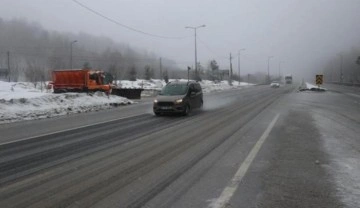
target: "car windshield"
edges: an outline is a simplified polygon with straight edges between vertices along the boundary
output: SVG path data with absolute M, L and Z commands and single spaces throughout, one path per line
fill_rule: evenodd
M 182 95 L 186 94 L 188 87 L 187 85 L 181 84 L 171 84 L 166 86 L 162 89 L 162 90 L 160 94 L 161 95 L 165 95 L 169 96 L 176 95 Z

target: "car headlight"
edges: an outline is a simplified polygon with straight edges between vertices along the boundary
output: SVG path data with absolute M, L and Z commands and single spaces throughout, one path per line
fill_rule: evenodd
M 178 99 L 176 100 L 175 101 L 176 104 L 182 103 L 183 100 L 182 99 Z
M 156 99 L 155 98 L 154 103 L 157 103 L 159 101 Z

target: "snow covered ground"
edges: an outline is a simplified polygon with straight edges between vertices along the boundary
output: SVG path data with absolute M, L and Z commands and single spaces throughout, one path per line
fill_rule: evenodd
M 165 81 L 162 81 L 158 79 L 147 80 L 139 79 L 136 81 L 129 81 L 125 80 L 117 81 L 117 85 L 122 88 L 142 88 L 146 90 L 157 90 L 161 91 L 162 87 L 166 85 Z M 206 80 L 199 82 L 203 89 L 203 92 L 206 93 L 214 91 L 220 91 L 232 89 L 236 89 L 246 87 L 253 86 L 253 84 L 251 84 L 244 82 L 233 81 L 232 86 L 228 85 L 228 81 L 221 81 L 217 83 L 215 83 L 212 81 Z M 178 81 L 187 81 L 187 79 L 170 79 L 169 81 L 171 82 Z
M 328 89 L 321 87 L 317 86 L 310 83 L 304 82 L 303 82 L 299 88 L 300 91 L 325 91 Z
M 33 83 L 21 82 L 6 82 L 0 81 L 0 124 L 24 120 L 29 120 L 54 117 L 63 115 L 86 112 L 92 111 L 96 111 L 104 109 L 113 108 L 113 106 L 131 104 L 134 102 L 125 98 L 113 95 L 107 96 L 103 93 L 98 92 L 92 95 L 89 95 L 85 93 L 73 93 L 53 94 L 52 91 L 44 89 L 44 87 L 39 84 L 35 87 Z M 151 96 L 156 94 L 166 83 L 160 80 L 143 80 L 139 79 L 136 81 L 129 81 L 125 80 L 117 81 L 118 86 L 124 88 L 141 88 L 145 89 L 142 96 Z M 204 93 L 215 91 L 220 91 L 248 87 L 254 85 L 246 83 L 234 81 L 232 86 L 228 85 L 228 81 L 223 81 L 216 83 L 206 80 L 200 82 L 203 89 Z M 186 80 L 178 80 L 181 81 L 188 81 Z
M 325 92 L 326 88 L 319 87 L 315 85 L 308 83 L 306 83 L 306 88 L 310 90 L 319 90 L 317 89 L 324 90 Z
M 109 97 L 103 93 L 99 92 L 92 95 L 88 95 L 84 93 L 74 93 L 54 94 L 48 90 L 40 90 L 40 85 L 38 85 L 36 89 L 32 83 L 20 82 L 15 83 L 11 82 L 4 82 L 0 81 L 0 124 L 24 120 L 28 120 L 54 117 L 68 114 L 79 113 L 111 108 L 115 105 L 124 105 L 133 103 L 133 102 L 125 98 L 113 95 L 109 96 Z
M 319 128 L 326 152 L 330 155 L 330 163 L 323 165 L 332 175 L 337 186 L 337 194 L 343 202 L 345 206 L 349 208 L 360 207 L 360 157 L 358 137 L 360 130 L 348 124 L 349 120 L 343 119 L 347 117 L 336 117 L 337 112 L 331 113 L 324 113 L 320 111 L 313 114 Z

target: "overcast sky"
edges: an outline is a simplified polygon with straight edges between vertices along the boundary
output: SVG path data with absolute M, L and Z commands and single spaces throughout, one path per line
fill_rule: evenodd
M 279 62 L 284 61 L 281 66 L 283 74 L 292 73 L 298 78 L 303 77 L 308 78 L 317 72 L 321 72 L 323 63 L 328 59 L 343 51 L 360 46 L 360 0 L 191 0 L 77 0 L 87 6 L 123 24 L 145 32 L 162 36 L 185 37 L 181 39 L 170 39 L 156 38 L 134 32 L 119 26 L 96 15 L 81 7 L 71 0 L 0 0 L 0 17 L 5 19 L 16 18 L 25 18 L 29 20 L 38 22 L 46 29 L 75 33 L 84 32 L 99 36 L 105 36 L 113 39 L 118 42 L 128 43 L 133 46 L 145 49 L 158 55 L 175 60 L 183 68 L 194 65 L 194 43 L 193 30 L 185 29 L 185 26 L 196 26 L 206 24 L 205 28 L 198 29 L 198 60 L 204 67 L 210 59 L 216 59 L 222 68 L 229 68 L 229 54 L 232 53 L 234 57 L 233 63 L 234 71 L 237 72 L 238 66 L 237 54 L 239 49 L 246 48 L 241 53 L 241 74 L 259 71 L 267 72 L 267 62 L 268 56 L 274 56 L 270 62 L 270 74 L 278 74 Z

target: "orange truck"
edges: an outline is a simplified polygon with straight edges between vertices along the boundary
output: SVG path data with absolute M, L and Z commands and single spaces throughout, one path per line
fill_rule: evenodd
M 54 93 L 75 92 L 87 92 L 102 91 L 110 94 L 112 86 L 113 77 L 108 73 L 101 71 L 97 70 L 79 69 L 74 70 L 57 70 L 52 72 L 52 82 L 50 83 L 53 87 Z

